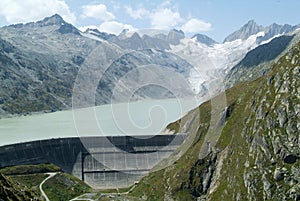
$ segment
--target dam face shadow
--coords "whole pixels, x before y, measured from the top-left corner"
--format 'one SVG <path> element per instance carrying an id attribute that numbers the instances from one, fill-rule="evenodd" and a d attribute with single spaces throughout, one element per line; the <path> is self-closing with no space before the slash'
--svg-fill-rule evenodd
<path id="1" fill-rule="evenodd" d="M 123 188 L 131 186 L 138 181 L 144 176 L 157 164 L 162 160 L 166 158 L 171 154 L 181 145 L 185 138 L 185 134 L 176 135 L 134 136 L 127 136 L 93 137 L 71 138 L 63 138 L 43 140 L 0 146 L 0 168 L 18 165 L 32 164 L 51 163 L 58 166 L 64 171 L 73 175 L 84 181 L 94 188 Z"/>

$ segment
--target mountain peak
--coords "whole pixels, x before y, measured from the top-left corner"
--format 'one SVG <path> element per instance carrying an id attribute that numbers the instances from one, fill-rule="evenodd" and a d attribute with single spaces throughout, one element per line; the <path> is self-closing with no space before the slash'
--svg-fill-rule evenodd
<path id="1" fill-rule="evenodd" d="M 184 35 L 184 32 L 181 30 L 173 29 L 169 31 L 172 32 L 173 32 L 177 34 Z"/>
<path id="2" fill-rule="evenodd" d="M 17 28 L 29 28 L 36 27 L 40 28 L 53 26 L 53 30 L 54 30 L 62 34 L 69 34 L 69 33 L 73 34 L 80 35 L 80 31 L 75 27 L 71 24 L 67 23 L 60 15 L 56 14 L 53 15 L 49 17 L 46 17 L 42 20 L 35 22 L 31 22 L 24 24 L 20 24 L 10 25 L 10 27 Z"/>
<path id="3" fill-rule="evenodd" d="M 249 20 L 244 26 L 237 31 L 236 31 L 225 38 L 224 42 L 230 42 L 239 39 L 245 40 L 250 37 L 250 36 L 258 33 L 264 30 L 264 27 L 259 25 L 253 20 Z"/>
<path id="4" fill-rule="evenodd" d="M 276 36 L 289 33 L 297 29 L 299 27 L 287 24 L 281 25 L 276 23 L 272 23 L 271 25 L 265 27 L 260 25 L 257 25 L 255 21 L 254 20 L 250 20 L 238 30 L 234 32 L 227 37 L 225 38 L 224 42 L 230 42 L 238 39 L 245 40 L 249 38 L 251 36 L 256 34 L 260 32 L 264 32 L 264 36 L 258 36 L 256 40 L 257 44 L 259 44 L 264 41 L 271 39 Z"/>
<path id="5" fill-rule="evenodd" d="M 191 38 L 193 39 L 195 38 L 197 42 L 205 44 L 208 46 L 211 46 L 217 43 L 216 41 L 209 37 L 205 35 L 201 34 L 196 34 Z"/>
<path id="6" fill-rule="evenodd" d="M 44 18 L 47 19 L 47 18 L 50 19 L 56 19 L 63 20 L 63 19 L 60 15 L 56 13 L 56 14 L 53 15 L 49 17 Z"/>
<path id="7" fill-rule="evenodd" d="M 131 30 L 127 29 L 123 29 L 121 33 L 120 32 L 119 36 L 124 35 L 125 35 Z"/>
<path id="8" fill-rule="evenodd" d="M 59 27 L 56 31 L 62 34 L 66 34 L 70 33 L 78 35 L 80 35 L 80 34 L 77 28 L 73 26 L 73 25 L 66 22 L 64 20 L 60 15 L 56 14 L 53 15 L 49 17 L 47 17 L 42 20 L 37 22 L 37 25 L 42 27 L 45 26 L 57 26 Z"/>
<path id="9" fill-rule="evenodd" d="M 254 19 L 252 19 L 248 21 L 244 26 L 258 26 Z"/>
<path id="10" fill-rule="evenodd" d="M 167 39 L 170 43 L 170 44 L 174 45 L 178 45 L 181 39 L 183 39 L 185 37 L 184 32 L 180 30 L 173 29 L 168 33 L 167 38 Z"/>
<path id="11" fill-rule="evenodd" d="M 43 24 L 45 26 L 58 25 L 62 25 L 66 23 L 63 19 L 59 14 L 55 14 L 49 17 L 44 18 L 43 20 L 38 22 L 39 24 Z"/>

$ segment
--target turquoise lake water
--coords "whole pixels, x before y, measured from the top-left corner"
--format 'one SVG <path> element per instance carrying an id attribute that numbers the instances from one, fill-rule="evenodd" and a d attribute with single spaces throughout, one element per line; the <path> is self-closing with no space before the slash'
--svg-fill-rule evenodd
<path id="1" fill-rule="evenodd" d="M 134 102 L 109 105 L 103 105 L 91 108 L 87 108 L 74 110 L 61 111 L 52 113 L 38 114 L 27 116 L 23 116 L 11 118 L 0 119 L 0 146 L 2 145 L 35 140 L 55 138 L 90 136 L 132 135 L 137 135 L 158 134 L 162 132 L 170 122 L 177 120 L 200 103 L 194 100 L 163 99 L 165 100 L 149 100 Z"/>

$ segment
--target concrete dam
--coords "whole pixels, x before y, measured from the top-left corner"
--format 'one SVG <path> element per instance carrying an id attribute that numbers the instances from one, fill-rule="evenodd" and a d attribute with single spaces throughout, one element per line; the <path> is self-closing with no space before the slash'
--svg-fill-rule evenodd
<path id="1" fill-rule="evenodd" d="M 166 158 L 178 148 L 183 142 L 186 136 L 185 134 L 180 134 L 176 135 L 153 135 L 133 136 L 85 137 L 63 138 L 33 141 L 2 146 L 0 148 L 0 168 L 10 166 L 25 164 L 30 164 L 51 163 L 60 167 L 64 171 L 73 175 L 84 181 L 94 188 L 124 188 L 132 185 L 144 176 L 157 164 L 162 160 Z"/>

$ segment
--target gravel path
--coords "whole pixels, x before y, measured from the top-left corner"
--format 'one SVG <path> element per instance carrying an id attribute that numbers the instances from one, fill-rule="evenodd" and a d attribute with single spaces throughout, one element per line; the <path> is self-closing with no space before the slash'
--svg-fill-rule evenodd
<path id="1" fill-rule="evenodd" d="M 40 192 L 41 192 L 43 197 L 44 197 L 46 201 L 50 201 L 46 194 L 45 193 L 42 188 L 42 185 L 49 179 L 56 175 L 58 173 L 45 173 L 49 175 L 46 179 L 43 180 L 39 186 Z"/>

